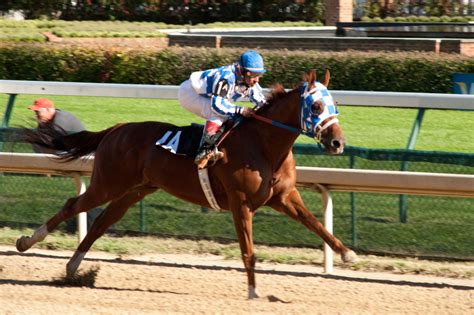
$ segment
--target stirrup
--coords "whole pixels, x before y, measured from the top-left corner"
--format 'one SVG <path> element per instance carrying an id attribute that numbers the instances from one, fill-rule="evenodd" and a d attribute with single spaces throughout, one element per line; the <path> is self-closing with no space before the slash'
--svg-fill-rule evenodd
<path id="1" fill-rule="evenodd" d="M 195 159 L 194 162 L 198 167 L 198 169 L 202 169 L 206 168 L 207 165 L 210 158 L 213 153 L 213 152 L 209 150 L 205 150 L 199 153 L 198 154 Z"/>
<path id="2" fill-rule="evenodd" d="M 210 166 L 214 165 L 217 161 L 224 157 L 224 153 L 220 151 L 216 148 L 213 150 L 209 150 L 197 155 L 194 161 L 194 162 L 198 167 L 198 169 L 203 169 L 209 166 Z"/>
<path id="3" fill-rule="evenodd" d="M 224 157 L 224 153 L 218 150 L 217 147 L 212 151 L 212 153 L 209 160 L 213 163 L 210 165 L 214 165 L 216 162 Z"/>

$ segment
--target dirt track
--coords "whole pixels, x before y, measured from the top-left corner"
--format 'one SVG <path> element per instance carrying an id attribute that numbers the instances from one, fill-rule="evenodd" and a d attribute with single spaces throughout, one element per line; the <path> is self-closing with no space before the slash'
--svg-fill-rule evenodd
<path id="1" fill-rule="evenodd" d="M 99 270 L 93 287 L 71 287 L 54 282 L 63 276 L 66 264 L 72 253 L 32 249 L 24 254 L 17 253 L 13 247 L 0 246 L 0 314 L 111 314 L 184 313 L 224 313 L 335 314 L 474 314 L 474 281 L 371 273 L 369 274 L 336 270 L 334 276 L 324 275 L 319 267 L 266 264 L 258 264 L 257 284 L 262 298 L 250 301 L 246 299 L 246 278 L 240 261 L 226 261 L 216 256 L 174 255 L 161 255 L 133 257 L 123 257 L 90 251 L 79 270 L 87 270 L 98 266 Z"/>

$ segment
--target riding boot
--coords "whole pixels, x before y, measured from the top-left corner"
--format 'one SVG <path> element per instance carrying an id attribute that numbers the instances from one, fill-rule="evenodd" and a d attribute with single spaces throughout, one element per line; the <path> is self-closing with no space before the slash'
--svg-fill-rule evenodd
<path id="1" fill-rule="evenodd" d="M 197 154 L 194 161 L 200 170 L 207 167 L 209 162 L 215 163 L 220 159 L 224 157 L 224 153 L 218 150 L 215 144 L 217 141 L 220 134 L 219 132 L 213 132 L 204 130 L 204 134 Z"/>

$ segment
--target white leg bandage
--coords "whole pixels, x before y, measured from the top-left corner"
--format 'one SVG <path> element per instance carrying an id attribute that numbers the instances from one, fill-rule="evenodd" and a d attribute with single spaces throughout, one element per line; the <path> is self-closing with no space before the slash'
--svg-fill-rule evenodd
<path id="1" fill-rule="evenodd" d="M 66 272 L 67 276 L 73 276 L 76 272 L 79 266 L 86 254 L 86 252 L 80 252 L 76 251 L 73 256 L 67 264 L 66 268 Z"/>

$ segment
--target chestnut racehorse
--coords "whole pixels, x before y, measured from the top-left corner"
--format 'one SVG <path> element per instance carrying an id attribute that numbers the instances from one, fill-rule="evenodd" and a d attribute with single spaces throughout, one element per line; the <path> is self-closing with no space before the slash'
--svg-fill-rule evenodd
<path id="1" fill-rule="evenodd" d="M 220 145 L 220 149 L 226 156 L 209 169 L 209 177 L 216 201 L 221 208 L 232 212 L 233 218 L 248 279 L 248 298 L 255 298 L 259 296 L 256 290 L 255 273 L 255 258 L 252 233 L 252 218 L 259 207 L 266 205 L 298 221 L 321 237 L 334 251 L 340 254 L 343 262 L 353 262 L 358 256 L 331 234 L 305 206 L 296 187 L 295 161 L 292 154 L 292 146 L 300 133 L 313 137 L 324 145 L 326 152 L 330 154 L 342 154 L 345 142 L 341 128 L 336 117 L 338 113 L 332 97 L 327 88 L 330 78 L 327 70 L 323 82 L 316 81 L 316 75 L 314 71 L 307 73 L 303 85 L 287 93 L 281 86 L 275 88 L 266 105 L 257 110 L 253 118 L 246 119 L 230 132 Z M 141 122 L 120 124 L 99 132 L 84 131 L 70 135 L 59 134 L 53 126 L 47 130 L 25 132 L 28 142 L 63 151 L 59 159 L 72 160 L 95 152 L 95 160 L 90 185 L 84 194 L 69 199 L 58 213 L 34 232 L 31 237 L 23 236 L 17 240 L 16 247 L 21 253 L 42 240 L 62 222 L 80 213 L 110 202 L 102 213 L 93 223 L 89 231 L 66 266 L 67 276 L 75 274 L 82 260 L 94 242 L 113 224 L 122 218 L 128 208 L 149 194 L 161 189 L 184 200 L 206 207 L 211 207 L 202 190 L 193 158 L 174 154 L 154 144 L 172 125 L 160 122 Z"/>

